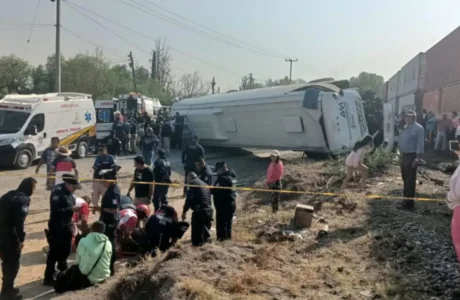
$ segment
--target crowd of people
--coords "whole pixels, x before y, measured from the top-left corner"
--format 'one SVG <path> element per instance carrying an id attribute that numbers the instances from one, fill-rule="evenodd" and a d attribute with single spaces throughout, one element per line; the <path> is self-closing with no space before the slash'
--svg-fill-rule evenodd
<path id="1" fill-rule="evenodd" d="M 136 154 L 139 148 L 150 166 L 155 152 L 161 146 L 166 153 L 169 153 L 171 149 L 182 149 L 184 125 L 184 117 L 177 113 L 171 117 L 168 115 L 167 110 L 162 108 L 156 115 L 154 121 L 147 112 L 141 113 L 139 117 L 135 120 L 128 120 L 119 111 L 115 112 L 113 128 L 109 136 L 102 140 L 102 144 L 107 146 L 111 155 L 130 154 Z"/>
<path id="2" fill-rule="evenodd" d="M 37 174 L 45 164 L 47 174 L 46 187 L 50 192 L 50 211 L 48 227 L 45 231 L 48 246 L 43 248 L 47 256 L 43 285 L 53 287 L 58 292 L 80 289 L 102 282 L 115 273 L 114 264 L 117 259 L 126 255 L 155 256 L 161 251 L 165 251 L 175 244 L 191 226 L 191 241 L 193 246 L 200 246 L 211 241 L 211 224 L 215 220 L 217 241 L 224 241 L 232 238 L 232 224 L 236 207 L 236 175 L 223 161 L 215 164 L 216 180 L 205 159 L 205 152 L 197 137 L 183 150 L 182 157 L 185 173 L 185 183 L 190 186 L 184 190 L 185 200 L 180 220 L 174 207 L 168 205 L 168 194 L 171 183 L 171 165 L 164 149 L 156 149 L 156 159 L 151 167 L 148 161 L 151 157 L 137 156 L 133 159 L 134 171 L 132 182 L 125 194 L 117 183 L 117 175 L 120 169 L 109 145 L 100 146 L 93 167 L 92 197 L 78 196 L 81 186 L 78 176 L 79 170 L 67 147 L 61 144 L 57 137 L 53 137 L 50 147 L 45 150 L 36 169 Z M 18 188 L 7 193 L 0 198 L 0 254 L 2 261 L 3 280 L 0 299 L 22 299 L 18 289 L 13 286 L 19 269 L 19 261 L 25 238 L 24 223 L 29 210 L 30 200 L 38 181 L 31 177 L 23 180 Z M 278 151 L 274 153 L 273 161 L 269 171 L 268 185 L 276 185 L 281 188 L 280 182 L 283 170 Z M 67 260 L 71 252 L 75 252 L 75 263 L 69 268 Z M 88 222 L 91 212 L 99 215 L 99 220 L 92 224 Z M 185 222 L 188 210 L 192 211 L 191 224 Z M 274 191 L 273 203 L 279 201 L 279 192 Z"/>
<path id="3" fill-rule="evenodd" d="M 425 139 L 427 145 L 437 151 L 448 151 L 448 141 L 453 140 L 458 140 L 460 136 L 460 119 L 457 112 L 453 112 L 449 115 L 445 113 L 438 118 L 433 111 L 427 111 L 426 109 L 422 109 L 417 116 L 417 123 L 423 127 Z M 401 133 L 403 131 L 406 124 L 405 117 L 405 112 L 396 117 L 397 130 Z"/>

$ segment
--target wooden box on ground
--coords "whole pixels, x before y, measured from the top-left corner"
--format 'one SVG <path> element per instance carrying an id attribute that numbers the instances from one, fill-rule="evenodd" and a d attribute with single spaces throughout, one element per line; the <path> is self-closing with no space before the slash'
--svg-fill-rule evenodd
<path id="1" fill-rule="evenodd" d="M 311 206 L 299 204 L 297 204 L 295 212 L 294 220 L 293 225 L 298 228 L 307 228 L 311 227 L 313 216 L 314 208 Z"/>

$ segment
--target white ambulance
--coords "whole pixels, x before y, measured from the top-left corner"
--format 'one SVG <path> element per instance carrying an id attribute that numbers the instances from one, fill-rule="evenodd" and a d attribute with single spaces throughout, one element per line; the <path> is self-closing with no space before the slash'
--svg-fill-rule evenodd
<path id="1" fill-rule="evenodd" d="M 13 166 L 20 169 L 28 168 L 34 160 L 39 159 L 44 150 L 49 146 L 52 137 L 59 137 L 61 145 L 67 145 L 76 157 L 85 158 L 89 149 L 93 146 L 95 139 L 95 128 L 96 120 L 94 104 L 91 95 L 78 93 L 67 93 L 54 93 L 39 95 L 8 95 L 0 100 L 0 165 L 7 166 Z"/>

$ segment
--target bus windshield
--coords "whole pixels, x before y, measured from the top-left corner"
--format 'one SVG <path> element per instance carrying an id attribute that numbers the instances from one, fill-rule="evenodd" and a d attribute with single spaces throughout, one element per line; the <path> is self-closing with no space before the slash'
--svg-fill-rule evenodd
<path id="1" fill-rule="evenodd" d="M 1 110 L 0 113 L 0 134 L 13 133 L 17 133 L 23 126 L 31 114 L 27 112 L 17 111 L 11 111 Z"/>

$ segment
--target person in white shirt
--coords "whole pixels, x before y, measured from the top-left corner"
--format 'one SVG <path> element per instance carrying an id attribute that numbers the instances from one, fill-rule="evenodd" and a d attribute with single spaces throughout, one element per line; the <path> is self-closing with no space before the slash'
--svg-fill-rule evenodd
<path id="1" fill-rule="evenodd" d="M 366 153 L 369 149 L 372 142 L 372 136 L 366 136 L 360 141 L 356 142 L 351 153 L 348 156 L 345 162 L 347 171 L 346 176 L 343 182 L 342 187 L 342 191 L 344 191 L 349 183 L 353 178 L 353 172 L 359 172 L 361 179 L 359 185 L 360 190 L 365 184 L 367 179 L 368 173 L 368 168 L 363 162 Z"/>

